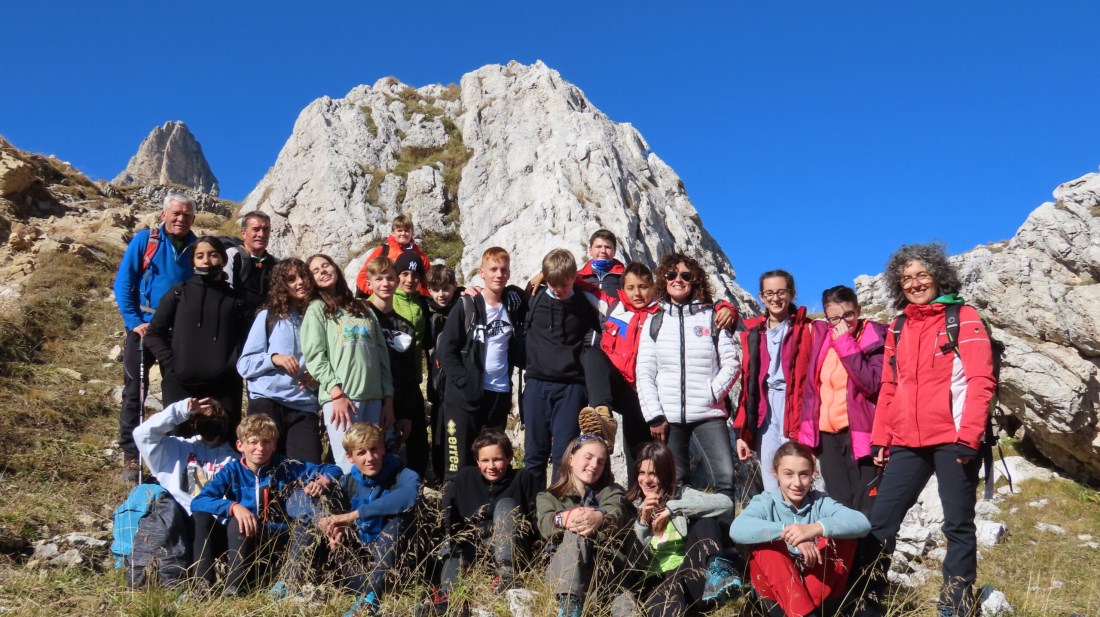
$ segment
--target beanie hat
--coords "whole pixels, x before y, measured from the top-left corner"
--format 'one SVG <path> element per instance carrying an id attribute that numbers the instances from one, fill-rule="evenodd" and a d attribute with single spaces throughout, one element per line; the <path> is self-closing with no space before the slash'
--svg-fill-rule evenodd
<path id="1" fill-rule="evenodd" d="M 403 272 L 408 271 L 422 277 L 424 276 L 423 265 L 418 255 L 415 251 L 407 250 L 402 252 L 400 256 L 394 261 L 394 268 L 397 275 L 399 275 Z"/>

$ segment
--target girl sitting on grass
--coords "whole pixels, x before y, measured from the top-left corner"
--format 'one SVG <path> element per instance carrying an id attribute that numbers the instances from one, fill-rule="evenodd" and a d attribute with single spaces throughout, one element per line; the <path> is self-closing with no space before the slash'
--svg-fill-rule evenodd
<path id="1" fill-rule="evenodd" d="M 634 527 L 635 534 L 646 547 L 645 557 L 638 569 L 644 569 L 643 601 L 647 617 L 683 616 L 695 603 L 731 597 L 740 591 L 741 582 L 733 563 L 718 554 L 722 545 L 722 526 L 718 517 L 729 516 L 733 509 L 733 502 L 728 496 L 718 493 L 705 493 L 686 486 L 677 490 L 675 458 L 669 448 L 659 441 L 643 444 L 638 453 L 634 484 L 626 496 L 638 512 Z"/>
<path id="2" fill-rule="evenodd" d="M 836 607 L 822 608 L 826 602 L 831 604 L 843 600 L 858 539 L 870 531 L 870 521 L 860 512 L 846 507 L 821 492 L 812 489 L 815 461 L 812 450 L 798 442 L 787 442 L 775 452 L 772 468 L 779 485 L 779 490 L 758 494 L 733 522 L 730 529 L 730 536 L 736 543 L 751 545 L 750 576 L 754 589 L 768 607 L 768 614 L 773 616 L 812 617 L 834 614 Z"/>
<path id="3" fill-rule="evenodd" d="M 614 483 L 608 463 L 608 448 L 602 436 L 592 434 L 583 434 L 570 442 L 563 457 L 559 479 L 545 491 L 538 494 L 536 501 L 538 528 L 543 538 L 557 546 L 547 570 L 548 585 L 557 596 L 559 605 L 558 617 L 579 617 L 594 574 L 625 573 L 627 560 L 621 550 L 625 544 L 624 523 L 630 519 L 630 509 L 622 487 Z M 606 591 L 611 589 L 614 575 L 600 582 Z M 586 413 L 596 414 L 590 407 Z"/>

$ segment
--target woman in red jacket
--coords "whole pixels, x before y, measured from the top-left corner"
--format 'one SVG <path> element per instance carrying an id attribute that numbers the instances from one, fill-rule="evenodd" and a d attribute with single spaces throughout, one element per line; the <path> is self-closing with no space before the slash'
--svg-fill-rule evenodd
<path id="1" fill-rule="evenodd" d="M 978 454 L 996 384 L 993 372 L 991 341 L 978 313 L 959 298 L 960 281 L 941 244 L 903 245 L 889 260 L 884 274 L 896 307 L 904 310 L 887 331 L 882 385 L 871 440 L 876 464 L 886 467 L 872 512 L 872 533 L 864 563 L 875 563 L 875 578 L 870 587 L 880 601 L 885 587 L 885 574 L 902 520 L 934 472 L 944 512 L 943 532 L 947 540 L 947 553 L 943 563 L 943 584 L 940 597 L 940 615 L 946 617 L 970 615 L 973 608 L 973 585 L 976 578 L 977 556 L 974 518 L 979 466 Z M 949 341 L 946 321 L 956 304 L 959 323 L 956 341 Z"/>

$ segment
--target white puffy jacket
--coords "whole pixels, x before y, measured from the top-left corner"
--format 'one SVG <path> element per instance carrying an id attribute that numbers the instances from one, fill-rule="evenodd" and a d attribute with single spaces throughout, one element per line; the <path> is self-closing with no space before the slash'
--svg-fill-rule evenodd
<path id="1" fill-rule="evenodd" d="M 662 303 L 663 316 L 657 338 L 653 340 L 648 322 L 641 336 L 636 366 L 638 392 L 644 417 L 648 423 L 664 418 L 673 423 L 689 423 L 715 418 L 727 418 L 727 412 L 723 401 L 735 382 L 740 370 L 739 349 L 728 330 L 720 331 L 716 345 L 712 334 L 713 310 L 710 304 L 696 303 L 681 305 Z"/>

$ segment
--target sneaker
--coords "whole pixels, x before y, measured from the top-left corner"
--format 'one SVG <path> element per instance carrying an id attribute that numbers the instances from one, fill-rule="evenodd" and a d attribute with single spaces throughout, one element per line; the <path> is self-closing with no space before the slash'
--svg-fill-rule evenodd
<path id="1" fill-rule="evenodd" d="M 561 594 L 558 596 L 559 602 L 559 610 L 556 617 L 581 617 L 582 611 L 582 605 L 574 595 L 570 594 Z"/>
<path id="2" fill-rule="evenodd" d="M 509 574 L 498 574 L 493 577 L 490 586 L 490 591 L 495 594 L 499 594 L 513 588 L 514 582 L 514 577 Z"/>
<path id="3" fill-rule="evenodd" d="M 582 434 L 593 434 L 601 436 L 604 440 L 609 450 L 609 454 L 613 453 L 614 446 L 617 429 L 617 423 L 611 416 L 609 408 L 605 406 L 594 407 L 585 407 L 578 414 L 578 425 Z"/>
<path id="4" fill-rule="evenodd" d="M 742 581 L 737 574 L 733 563 L 723 557 L 715 557 L 708 567 L 704 589 L 701 599 L 707 602 L 714 602 L 718 604 L 723 604 L 735 598 L 741 594 Z"/>
<path id="5" fill-rule="evenodd" d="M 381 611 L 381 606 L 378 597 L 374 591 L 371 591 L 366 594 L 357 597 L 355 601 L 349 609 L 344 615 L 344 617 L 365 617 L 379 615 Z"/>
<path id="6" fill-rule="evenodd" d="M 282 581 L 276 581 L 269 590 L 265 593 L 269 599 L 274 602 L 278 602 L 293 597 L 286 583 Z"/>
<path id="7" fill-rule="evenodd" d="M 426 599 L 414 608 L 414 617 L 439 617 L 447 614 L 449 606 L 448 594 L 443 593 L 436 587 L 432 587 L 430 597 Z"/>

